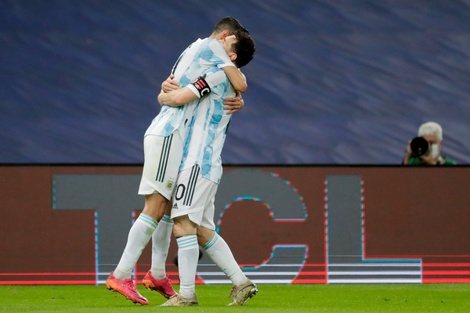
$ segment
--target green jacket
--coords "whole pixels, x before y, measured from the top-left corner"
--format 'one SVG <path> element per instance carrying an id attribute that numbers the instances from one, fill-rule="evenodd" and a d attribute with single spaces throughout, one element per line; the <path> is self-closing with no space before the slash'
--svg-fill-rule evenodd
<path id="1" fill-rule="evenodd" d="M 441 159 L 444 160 L 439 162 L 435 165 L 449 166 L 447 165 L 454 165 L 458 164 L 456 162 L 445 157 L 441 156 Z M 426 165 L 428 164 L 424 164 L 420 157 L 411 157 L 409 160 L 408 166 L 409 165 Z"/>

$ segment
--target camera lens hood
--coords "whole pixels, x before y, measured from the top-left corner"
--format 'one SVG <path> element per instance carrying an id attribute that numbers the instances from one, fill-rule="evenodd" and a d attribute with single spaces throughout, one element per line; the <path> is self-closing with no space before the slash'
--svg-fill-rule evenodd
<path id="1" fill-rule="evenodd" d="M 417 137 L 413 138 L 410 144 L 410 145 L 412 152 L 413 155 L 419 157 L 427 154 L 429 150 L 429 144 L 427 140 L 422 137 Z"/>

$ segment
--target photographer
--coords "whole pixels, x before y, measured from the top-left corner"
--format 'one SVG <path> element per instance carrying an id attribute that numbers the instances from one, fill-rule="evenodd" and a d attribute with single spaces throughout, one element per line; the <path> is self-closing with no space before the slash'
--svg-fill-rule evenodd
<path id="1" fill-rule="evenodd" d="M 441 165 L 456 165 L 456 162 L 449 159 L 441 155 L 441 151 L 443 138 L 443 133 L 442 128 L 437 122 L 428 122 L 421 125 L 418 131 L 418 136 L 412 140 L 409 141 L 402 164 L 405 165 L 428 165 L 432 166 Z"/>

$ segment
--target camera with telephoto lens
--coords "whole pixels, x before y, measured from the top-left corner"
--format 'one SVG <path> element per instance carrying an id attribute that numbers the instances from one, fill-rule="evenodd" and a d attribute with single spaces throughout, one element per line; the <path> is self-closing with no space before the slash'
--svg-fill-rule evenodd
<path id="1" fill-rule="evenodd" d="M 430 151 L 430 144 L 425 138 L 421 137 L 416 137 L 411 140 L 410 147 L 412 152 L 412 156 L 417 157 L 419 157 L 427 155 Z"/>

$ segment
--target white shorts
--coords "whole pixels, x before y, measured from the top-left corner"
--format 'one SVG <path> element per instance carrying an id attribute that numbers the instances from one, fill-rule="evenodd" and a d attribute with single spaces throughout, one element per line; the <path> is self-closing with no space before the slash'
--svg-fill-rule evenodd
<path id="1" fill-rule="evenodd" d="M 172 196 L 178 174 L 179 169 L 182 158 L 184 145 L 182 140 L 177 130 L 169 136 L 165 137 L 152 135 L 148 135 L 144 137 L 144 161 L 143 172 L 139 188 L 138 194 L 143 195 L 148 195 L 158 192 L 167 199 L 170 200 Z"/>
<path id="2" fill-rule="evenodd" d="M 200 167 L 196 165 L 188 169 L 181 171 L 178 176 L 176 187 L 173 197 L 173 206 L 171 212 L 171 218 L 187 215 L 192 222 L 200 226 L 202 226 L 215 231 L 214 216 L 214 206 L 215 196 L 219 185 L 212 181 L 202 177 Z"/>

